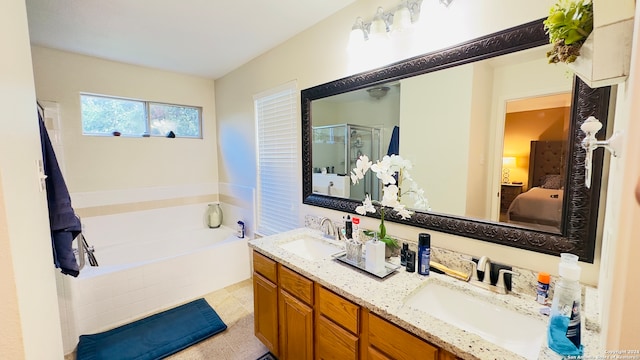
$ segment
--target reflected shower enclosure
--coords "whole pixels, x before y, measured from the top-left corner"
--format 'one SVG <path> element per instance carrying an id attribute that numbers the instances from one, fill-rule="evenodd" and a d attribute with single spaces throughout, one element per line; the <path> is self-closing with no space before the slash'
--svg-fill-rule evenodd
<path id="1" fill-rule="evenodd" d="M 348 124 L 313 126 L 313 189 L 315 193 L 347 198 L 362 199 L 369 193 L 373 199 L 379 199 L 381 190 L 379 183 L 371 173 L 367 173 L 364 180 L 355 185 L 351 183 L 350 174 L 360 156 L 365 155 L 373 162 L 381 158 L 381 128 Z"/>

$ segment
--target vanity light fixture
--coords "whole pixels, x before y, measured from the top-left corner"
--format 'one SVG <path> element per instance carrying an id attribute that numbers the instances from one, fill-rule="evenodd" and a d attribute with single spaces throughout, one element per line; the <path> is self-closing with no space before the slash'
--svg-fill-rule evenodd
<path id="1" fill-rule="evenodd" d="M 443 6 L 447 7 L 454 1 L 452 0 L 439 0 L 440 4 L 445 5 Z"/>
<path id="2" fill-rule="evenodd" d="M 386 38 L 393 32 L 400 32 L 409 28 L 418 21 L 422 2 L 427 0 L 402 0 L 395 10 L 390 12 L 385 12 L 382 7 L 378 7 L 376 13 L 370 22 L 365 22 L 362 17 L 358 17 L 352 27 L 350 37 L 350 44 L 358 45 L 370 40 L 378 40 Z M 449 3 L 453 0 L 447 0 Z"/>
<path id="3" fill-rule="evenodd" d="M 593 116 L 589 116 L 580 127 L 586 136 L 581 143 L 582 148 L 586 150 L 585 167 L 585 184 L 587 188 L 590 188 L 592 171 L 592 157 L 593 151 L 599 147 L 602 147 L 610 151 L 614 157 L 620 156 L 622 144 L 622 134 L 616 132 L 607 140 L 597 140 L 595 135 L 603 126 L 601 122 Z"/>

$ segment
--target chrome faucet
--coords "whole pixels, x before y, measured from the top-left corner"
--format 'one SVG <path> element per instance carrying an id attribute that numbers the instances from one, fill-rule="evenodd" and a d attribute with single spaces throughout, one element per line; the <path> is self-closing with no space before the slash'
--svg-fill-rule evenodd
<path id="1" fill-rule="evenodd" d="M 505 274 L 510 274 L 517 277 L 519 273 L 506 269 L 500 269 L 498 272 L 498 278 L 495 286 L 491 282 L 490 276 L 491 270 L 491 262 L 489 258 L 485 256 L 479 258 L 477 263 L 469 258 L 462 257 L 462 260 L 472 263 L 472 270 L 471 279 L 468 281 L 472 284 L 490 291 L 502 294 L 507 294 L 508 292 L 505 281 Z M 478 275 L 478 270 L 484 273 L 483 279 L 481 281 Z"/>
<path id="2" fill-rule="evenodd" d="M 484 274 L 482 282 L 487 284 L 491 284 L 490 274 L 491 270 L 491 263 L 490 259 L 486 256 L 482 256 L 478 261 L 477 266 L 477 271 L 481 271 Z"/>
<path id="3" fill-rule="evenodd" d="M 339 231 L 335 226 L 333 222 L 328 218 L 327 217 L 323 217 L 320 222 L 320 228 L 323 233 L 325 237 L 334 239 L 339 241 L 340 239 Z M 323 230 L 324 226 L 325 223 L 329 223 L 328 224 L 326 232 Z"/>

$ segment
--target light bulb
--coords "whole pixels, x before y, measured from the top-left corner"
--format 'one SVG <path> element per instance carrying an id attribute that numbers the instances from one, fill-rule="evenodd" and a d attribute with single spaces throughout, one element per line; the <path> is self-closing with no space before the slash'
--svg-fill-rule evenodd
<path id="1" fill-rule="evenodd" d="M 393 16 L 393 25 L 392 27 L 393 31 L 402 31 L 410 27 L 412 23 L 411 19 L 411 15 L 410 11 L 405 2 L 403 2 Z"/>
<path id="2" fill-rule="evenodd" d="M 387 27 L 386 23 L 384 19 L 384 13 L 382 7 L 379 7 L 375 16 L 370 26 L 370 34 L 371 38 L 379 39 L 387 36 Z"/>

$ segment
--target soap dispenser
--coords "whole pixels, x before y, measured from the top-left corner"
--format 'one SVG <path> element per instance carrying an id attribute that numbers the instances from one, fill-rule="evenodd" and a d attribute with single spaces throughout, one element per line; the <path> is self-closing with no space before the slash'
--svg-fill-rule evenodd
<path id="1" fill-rule="evenodd" d="M 374 233 L 374 238 L 366 242 L 365 247 L 365 269 L 370 272 L 379 273 L 384 271 L 385 265 L 385 243 L 379 240 L 377 233 Z"/>
<path id="2" fill-rule="evenodd" d="M 582 358 L 583 352 L 583 347 L 581 343 L 581 317 L 580 313 L 581 303 L 581 288 L 579 282 L 581 270 L 578 264 L 578 256 L 573 254 L 566 253 L 562 253 L 559 268 L 559 273 L 560 277 L 555 287 L 551 310 L 551 314 L 548 331 L 548 346 L 557 353 L 566 357 L 578 358 Z"/>

